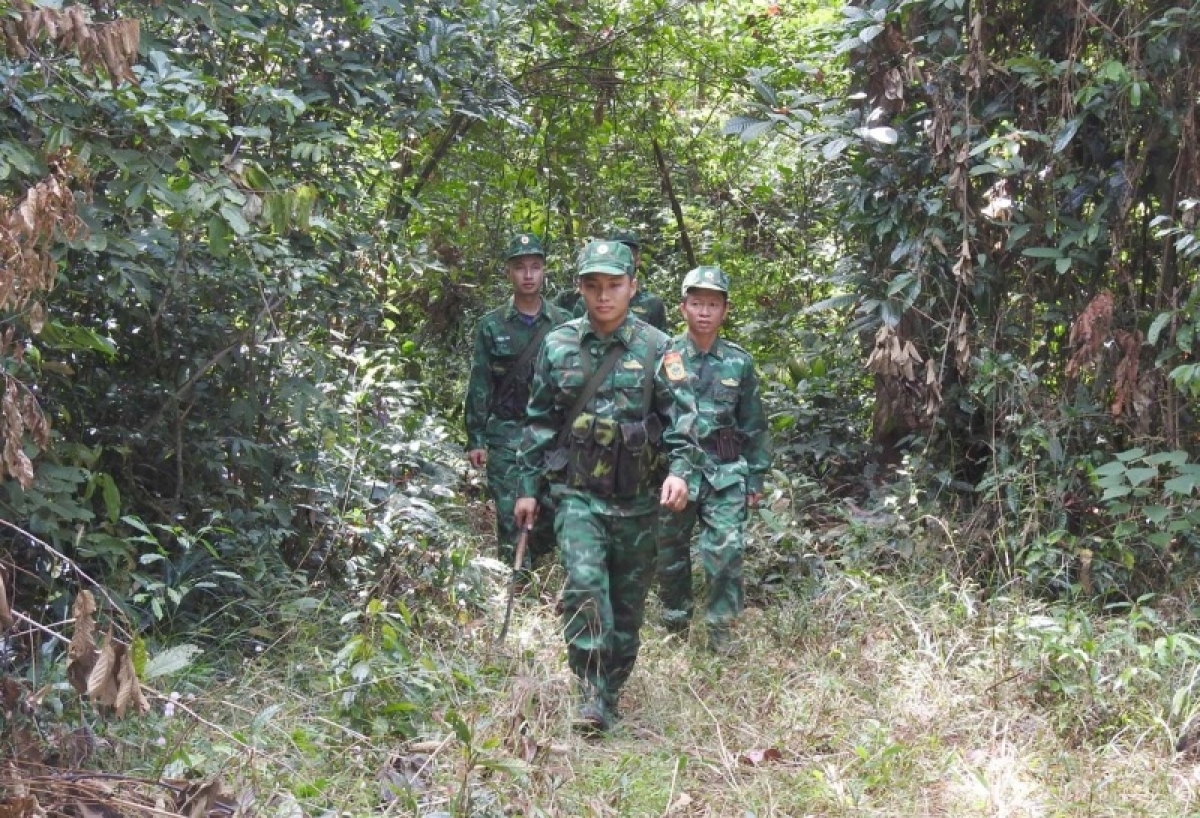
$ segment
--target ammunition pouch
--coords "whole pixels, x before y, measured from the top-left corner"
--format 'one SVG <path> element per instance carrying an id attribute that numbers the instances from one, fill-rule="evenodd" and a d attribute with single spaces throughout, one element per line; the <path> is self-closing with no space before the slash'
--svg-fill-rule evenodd
<path id="1" fill-rule="evenodd" d="M 621 424 L 616 475 L 616 496 L 624 498 L 636 496 L 647 491 L 662 478 L 664 460 L 661 450 L 662 423 L 658 416 L 652 414 L 642 421 Z"/>
<path id="2" fill-rule="evenodd" d="M 646 492 L 661 473 L 660 445 L 662 426 L 656 415 L 647 420 L 621 424 L 588 414 L 582 414 L 572 423 L 567 440 L 567 448 L 553 450 L 546 459 L 547 471 L 565 471 L 565 482 L 573 488 L 604 497 L 627 499 Z"/>
<path id="3" fill-rule="evenodd" d="M 741 456 L 743 447 L 741 437 L 736 430 L 730 427 L 725 427 L 705 439 L 701 445 L 705 452 L 716 461 L 723 464 L 737 461 Z"/>
<path id="4" fill-rule="evenodd" d="M 529 380 L 527 376 L 522 383 L 516 376 L 509 376 L 496 384 L 490 409 L 491 414 L 503 421 L 524 420 L 529 396 Z"/>

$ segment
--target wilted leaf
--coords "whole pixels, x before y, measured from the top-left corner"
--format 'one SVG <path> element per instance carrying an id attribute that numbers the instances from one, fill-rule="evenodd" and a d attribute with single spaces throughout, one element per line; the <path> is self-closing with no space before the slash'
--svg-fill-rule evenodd
<path id="1" fill-rule="evenodd" d="M 15 623 L 9 605 L 5 583 L 3 575 L 0 575 L 0 630 L 7 631 Z"/>
<path id="2" fill-rule="evenodd" d="M 119 689 L 115 705 L 116 715 L 121 719 L 131 707 L 135 714 L 144 714 L 150 711 L 150 705 L 141 691 L 141 687 L 134 668 L 131 653 L 126 649 L 122 654 L 119 667 L 118 680 Z"/>
<path id="3" fill-rule="evenodd" d="M 221 785 L 219 779 L 213 779 L 207 782 L 197 783 L 180 794 L 177 804 L 177 811 L 187 818 L 205 818 L 220 800 L 221 792 Z"/>
<path id="4" fill-rule="evenodd" d="M 119 646 L 112 640 L 111 631 L 87 679 L 86 693 L 96 704 L 107 706 L 114 706 L 120 691 L 118 676 L 119 669 L 117 651 Z"/>
<path id="5" fill-rule="evenodd" d="M 693 800 L 689 794 L 685 793 L 681 793 L 669 807 L 664 814 L 671 815 L 681 811 L 692 804 Z"/>
<path id="6" fill-rule="evenodd" d="M 434 768 L 433 760 L 422 752 L 409 755 L 394 755 L 384 765 L 379 774 L 380 796 L 383 802 L 389 804 L 399 798 L 409 798 L 415 793 L 421 793 L 428 789 Z"/>
<path id="7" fill-rule="evenodd" d="M 87 694 L 89 677 L 97 660 L 96 646 L 94 637 L 96 604 L 92 592 L 84 590 L 78 594 L 73 605 L 74 631 L 68 650 L 67 674 L 72 687 L 81 695 Z"/>
<path id="8" fill-rule="evenodd" d="M 766 748 L 768 749 L 754 750 L 747 751 L 738 756 L 739 763 L 751 766 L 761 766 L 768 763 L 775 763 L 782 760 L 782 754 L 777 748 Z"/>

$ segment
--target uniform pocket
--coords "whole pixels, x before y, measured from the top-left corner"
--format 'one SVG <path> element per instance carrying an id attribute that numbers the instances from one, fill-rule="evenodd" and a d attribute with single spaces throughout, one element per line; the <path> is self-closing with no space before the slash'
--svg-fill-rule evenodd
<path id="1" fill-rule="evenodd" d="M 635 370 L 625 369 L 618 370 L 614 375 L 613 383 L 615 392 L 614 399 L 618 413 L 625 415 L 630 414 L 641 415 L 643 411 L 642 403 L 644 387 L 645 370 L 640 368 Z"/>

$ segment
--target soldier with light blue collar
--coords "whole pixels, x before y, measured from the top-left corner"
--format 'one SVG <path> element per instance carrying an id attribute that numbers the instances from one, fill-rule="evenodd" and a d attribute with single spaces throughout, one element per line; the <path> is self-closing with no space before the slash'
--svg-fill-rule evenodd
<path id="1" fill-rule="evenodd" d="M 698 550 L 708 587 L 704 613 L 710 649 L 723 652 L 730 646 L 731 626 L 744 609 L 743 552 L 747 507 L 757 505 L 762 495 L 764 477 L 771 464 L 771 447 L 753 359 L 744 349 L 718 336 L 728 310 L 729 277 L 717 266 L 700 266 L 689 272 L 683 282 L 681 308 L 688 330 L 673 339 L 671 348 L 680 354 L 696 399 L 698 412 L 697 437 L 706 456 L 695 501 L 678 514 L 660 514 L 658 578 L 664 625 L 676 634 L 688 631 L 693 611 L 691 544 L 693 530 L 699 522 Z"/>
<path id="2" fill-rule="evenodd" d="M 505 271 L 513 290 L 508 303 L 487 313 L 476 327 L 474 351 L 465 404 L 468 458 L 474 468 L 486 468 L 488 489 L 496 508 L 498 558 L 511 566 L 519 531 L 514 520 L 514 508 L 517 497 L 516 452 L 526 418 L 526 408 L 534 364 L 542 341 L 552 328 L 571 317 L 541 297 L 545 254 L 538 235 L 520 232 L 511 239 L 505 256 Z M 534 559 L 555 549 L 550 513 L 545 515 L 531 532 L 526 566 Z"/>

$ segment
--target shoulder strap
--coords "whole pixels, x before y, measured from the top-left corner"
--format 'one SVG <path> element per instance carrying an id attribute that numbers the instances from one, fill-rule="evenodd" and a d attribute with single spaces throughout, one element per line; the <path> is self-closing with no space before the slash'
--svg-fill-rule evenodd
<path id="1" fill-rule="evenodd" d="M 645 376 L 642 401 L 643 420 L 651 414 L 654 380 L 656 374 L 655 367 L 657 360 L 657 345 L 648 343 L 643 361 Z"/>
<path id="2" fill-rule="evenodd" d="M 597 368 L 590 376 L 578 397 L 565 416 L 563 425 L 559 434 L 560 442 L 565 441 L 575 420 L 598 390 L 601 383 L 612 370 L 624 351 L 623 345 L 615 340 L 611 346 Z M 580 349 L 585 366 L 585 370 L 590 367 L 591 359 L 582 343 Z"/>
<path id="3" fill-rule="evenodd" d="M 504 395 L 507 389 L 511 387 L 518 375 L 530 363 L 553 324 L 547 320 L 525 347 L 515 363 L 507 372 L 496 388 L 494 395 Z"/>

